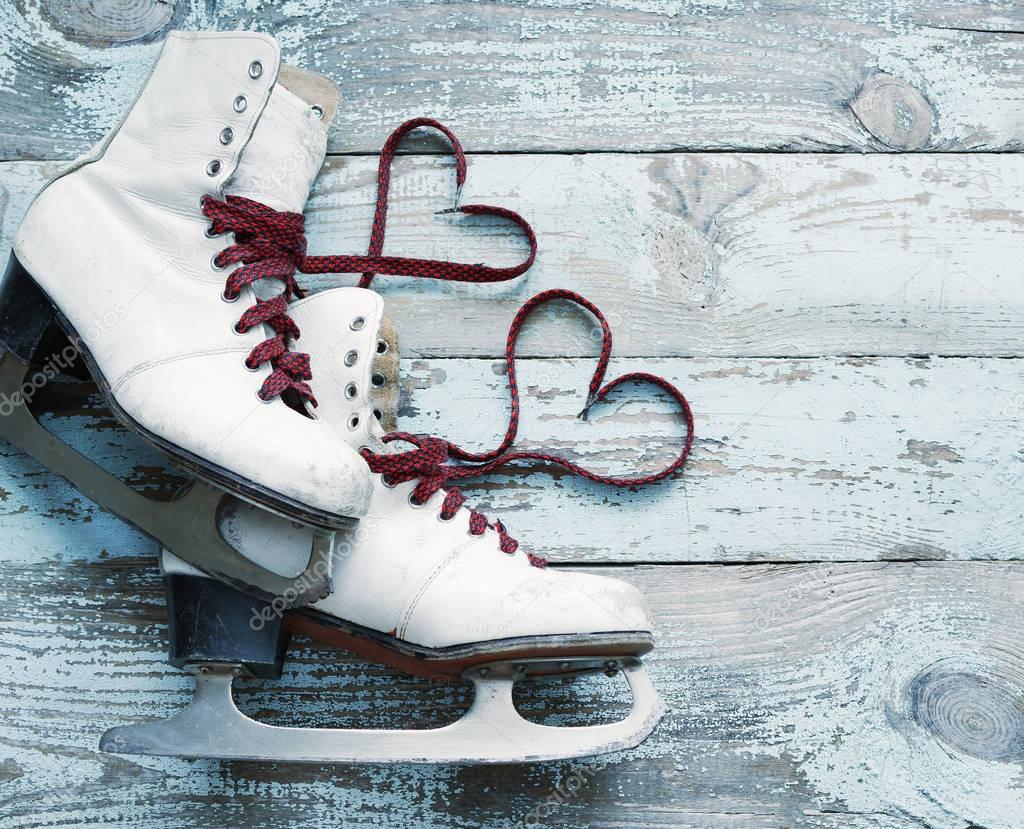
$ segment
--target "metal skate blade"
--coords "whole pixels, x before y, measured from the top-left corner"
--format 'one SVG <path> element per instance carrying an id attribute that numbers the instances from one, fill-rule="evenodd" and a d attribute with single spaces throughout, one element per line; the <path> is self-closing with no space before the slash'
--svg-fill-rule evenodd
<path id="1" fill-rule="evenodd" d="M 111 753 L 287 762 L 348 763 L 439 763 L 490 764 L 532 762 L 590 756 L 632 748 L 649 736 L 666 710 L 642 664 L 622 668 L 634 696 L 634 705 L 628 717 L 616 723 L 576 727 L 559 727 L 536 724 L 523 719 L 512 703 L 513 676 L 471 677 L 475 688 L 474 701 L 461 720 L 440 728 L 416 730 L 347 729 L 317 729 L 271 726 L 252 720 L 237 709 L 231 695 L 232 680 L 241 671 L 237 666 L 212 665 L 200 667 L 193 701 L 184 709 L 168 719 L 137 725 L 112 728 L 101 737 L 100 749 Z"/>
<path id="2" fill-rule="evenodd" d="M 276 599 L 289 608 L 313 603 L 331 592 L 333 532 L 310 530 L 308 559 L 304 571 L 296 577 L 284 576 L 259 564 L 234 547 L 218 530 L 218 520 L 224 499 L 235 496 L 230 490 L 196 479 L 172 501 L 157 501 L 136 490 L 45 429 L 28 407 L 21 391 L 28 370 L 10 353 L 0 354 L 0 399 L 19 402 L 0 418 L 0 437 L 70 483 L 98 505 L 127 521 L 177 555 L 212 576 L 270 601 Z"/>

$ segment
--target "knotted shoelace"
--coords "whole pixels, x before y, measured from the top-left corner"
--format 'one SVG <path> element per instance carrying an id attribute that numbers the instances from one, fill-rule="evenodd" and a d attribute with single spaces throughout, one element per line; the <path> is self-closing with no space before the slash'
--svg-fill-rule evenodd
<path id="1" fill-rule="evenodd" d="M 214 257 L 214 267 L 222 268 L 241 263 L 227 278 L 223 298 L 234 302 L 245 287 L 260 280 L 271 279 L 283 282 L 284 291 L 271 299 L 259 299 L 240 316 L 236 328 L 241 334 L 260 324 L 270 325 L 275 335 L 256 346 L 246 358 L 246 366 L 254 370 L 268 361 L 274 369 L 257 392 L 260 398 L 268 401 L 290 389 L 315 407 L 316 401 L 309 383 L 312 378 L 309 357 L 290 348 L 301 332 L 286 311 L 291 300 L 304 295 L 295 280 L 295 273 L 317 274 L 361 273 L 360 287 L 368 287 L 374 276 L 379 274 L 482 283 L 504 281 L 520 276 L 533 265 L 538 243 L 531 227 L 518 213 L 504 208 L 478 204 L 458 205 L 458 199 L 468 171 L 462 145 L 450 130 L 434 119 L 416 118 L 401 124 L 386 141 L 379 158 L 377 198 L 368 254 L 307 256 L 303 214 L 275 210 L 257 201 L 229 194 L 222 200 L 204 195 L 201 209 L 210 222 L 209 235 L 233 232 L 235 242 Z M 420 126 L 439 130 L 451 143 L 455 158 L 457 193 L 455 207 L 439 212 L 494 216 L 511 221 L 523 232 L 531 248 L 528 257 L 516 266 L 501 267 L 436 260 L 382 255 L 387 217 L 391 167 L 396 151 L 404 136 Z"/>
<path id="2" fill-rule="evenodd" d="M 383 475 L 385 484 L 391 486 L 413 480 L 419 481 L 409 496 L 413 505 L 421 505 L 449 482 L 486 474 L 509 463 L 527 460 L 565 469 L 588 480 L 621 488 L 644 486 L 666 478 L 683 467 L 691 450 L 694 437 L 693 411 L 683 393 L 665 378 L 645 372 L 630 372 L 602 385 L 611 355 L 612 335 L 606 319 L 598 308 L 582 296 L 566 289 L 553 289 L 536 294 L 521 307 L 510 325 L 505 354 L 510 400 L 510 416 L 505 436 L 497 448 L 488 452 L 474 453 L 442 438 L 419 436 L 404 432 L 391 433 L 383 438 L 384 442 L 400 441 L 414 445 L 413 450 L 385 454 L 363 449 L 361 453 L 372 471 Z M 649 384 L 662 389 L 678 403 L 686 425 L 686 438 L 679 455 L 661 471 L 637 477 L 624 477 L 599 474 L 561 456 L 537 451 L 509 451 L 518 433 L 520 407 L 515 351 L 520 331 L 527 318 L 540 306 L 555 300 L 568 300 L 587 310 L 597 319 L 602 330 L 602 345 L 596 368 L 589 385 L 587 401 L 578 418 L 587 419 L 590 409 L 614 389 L 626 383 Z M 470 510 L 469 532 L 481 536 L 489 527 L 498 533 L 500 550 L 513 555 L 519 546 L 500 521 L 489 522 L 484 514 Z M 447 489 L 439 514 L 441 520 L 452 520 L 466 499 L 457 486 Z M 539 567 L 547 566 L 545 559 L 529 554 L 530 563 Z M 448 463 L 453 459 L 462 463 Z"/>

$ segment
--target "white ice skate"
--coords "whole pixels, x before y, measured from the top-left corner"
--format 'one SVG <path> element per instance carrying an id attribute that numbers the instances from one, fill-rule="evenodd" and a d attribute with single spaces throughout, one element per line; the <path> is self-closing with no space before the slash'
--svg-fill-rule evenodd
<path id="1" fill-rule="evenodd" d="M 281 66 L 277 42 L 259 33 L 170 33 L 147 83 L 121 123 L 89 154 L 47 185 L 30 207 L 17 233 L 3 288 L 3 346 L 24 361 L 44 365 L 49 359 L 47 333 L 59 329 L 78 348 L 110 405 L 121 421 L 173 457 L 178 465 L 257 504 L 317 526 L 333 527 L 365 512 L 371 492 L 364 465 L 346 442 L 332 440 L 309 414 L 313 398 L 305 356 L 292 350 L 296 332 L 287 311 L 295 292 L 293 276 L 304 252 L 301 222 L 285 222 L 278 211 L 301 211 L 325 155 L 325 117 L 334 113 L 338 91 L 317 75 Z M 248 199 L 245 206 L 211 232 L 210 208 L 226 193 Z"/>
<path id="2" fill-rule="evenodd" d="M 556 569 L 522 550 L 501 525 L 465 507 L 462 494 L 442 484 L 519 459 L 545 460 L 608 483 L 635 486 L 668 476 L 683 465 L 692 439 L 692 418 L 683 395 L 662 379 L 634 373 L 601 387 L 611 339 L 603 319 L 589 303 L 565 291 L 549 291 L 532 299 L 517 317 L 507 346 L 514 415 L 505 439 L 496 451 L 474 456 L 442 440 L 384 433 L 394 425 L 398 345 L 375 292 L 343 287 L 298 302 L 292 312 L 306 334 L 315 373 L 323 381 L 322 418 L 361 447 L 375 478 L 370 510 L 357 527 L 338 531 L 334 541 L 333 593 L 312 606 L 282 613 L 288 602 L 258 601 L 211 579 L 166 551 L 162 559 L 168 598 L 172 662 L 197 673 L 197 694 L 189 707 L 168 720 L 112 729 L 103 737 L 102 748 L 113 752 L 302 761 L 507 763 L 599 754 L 635 746 L 649 735 L 664 709 L 639 659 L 653 647 L 652 628 L 641 594 L 627 583 L 611 578 Z M 509 453 L 518 418 L 514 349 L 519 326 L 535 307 L 558 297 L 572 299 L 597 313 L 605 332 L 605 348 L 590 390 L 588 407 L 624 381 L 654 382 L 672 394 L 682 407 L 687 429 L 686 443 L 676 461 L 660 473 L 635 480 L 596 476 L 566 461 L 539 453 Z M 285 728 L 260 724 L 237 711 L 230 694 L 236 675 L 279 676 L 289 633 L 296 631 L 416 675 L 474 683 L 474 705 L 460 721 L 439 729 L 411 730 Z M 512 704 L 512 685 L 518 680 L 580 675 L 596 671 L 623 672 L 635 696 L 632 712 L 620 722 L 585 727 L 553 727 L 525 721 Z M 289 538 L 277 518 L 242 505 L 225 520 L 224 534 L 255 559 L 273 560 L 281 571 L 299 572 L 306 544 L 299 534 Z M 357 371 L 346 366 L 342 356 L 352 348 L 353 327 L 379 330 L 373 362 Z M 472 463 L 452 467 L 448 454 Z M 415 441 L 411 451 L 399 451 L 401 441 Z"/>

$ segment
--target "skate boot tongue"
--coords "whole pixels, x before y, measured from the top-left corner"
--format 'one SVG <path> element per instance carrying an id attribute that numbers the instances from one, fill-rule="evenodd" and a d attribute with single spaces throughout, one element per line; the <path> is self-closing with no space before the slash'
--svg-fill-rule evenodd
<path id="1" fill-rule="evenodd" d="M 379 440 L 385 433 L 396 430 L 399 395 L 399 353 L 397 332 L 393 323 L 384 313 L 383 299 L 375 291 L 354 287 L 342 287 L 320 291 L 291 304 L 289 313 L 302 332 L 300 346 L 309 354 L 319 402 L 317 416 L 327 425 L 342 432 L 350 444 L 358 448 L 366 445 L 377 451 L 389 451 Z"/>
<path id="2" fill-rule="evenodd" d="M 301 213 L 308 198 L 313 182 L 325 159 L 328 128 L 338 107 L 339 95 L 336 85 L 325 76 L 283 65 L 265 108 L 241 157 L 234 175 L 225 185 L 225 192 L 258 201 L 276 210 Z"/>

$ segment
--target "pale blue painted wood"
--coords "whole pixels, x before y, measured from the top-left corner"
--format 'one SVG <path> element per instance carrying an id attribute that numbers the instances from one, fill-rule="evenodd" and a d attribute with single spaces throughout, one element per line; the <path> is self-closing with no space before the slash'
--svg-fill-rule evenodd
<path id="1" fill-rule="evenodd" d="M 115 557 L 91 562 L 4 564 L 5 592 L 0 611 L 0 821 L 5 828 L 62 825 L 207 826 L 519 826 L 546 806 L 540 825 L 768 829 L 784 826 L 819 829 L 962 829 L 964 816 L 989 829 L 1012 829 L 1023 805 L 1017 750 L 1024 726 L 1016 700 L 1024 639 L 1015 620 L 1022 584 L 1018 565 L 1002 563 L 624 568 L 616 572 L 638 583 L 654 609 L 660 648 L 650 661 L 653 678 L 671 708 L 668 717 L 647 744 L 607 759 L 488 769 L 276 765 L 122 757 L 97 753 L 97 740 L 106 726 L 168 714 L 187 702 L 190 680 L 164 665 L 161 599 L 152 560 Z M 238 695 L 245 711 L 271 722 L 310 725 L 436 725 L 465 703 L 464 691 L 430 684 L 299 643 L 280 682 L 248 684 Z M 577 722 L 617 708 L 621 686 L 603 678 L 590 683 L 542 685 L 523 695 L 524 711 L 574 711 Z"/>
<path id="2" fill-rule="evenodd" d="M 559 0 L 494 4 L 325 0 L 222 0 L 214 4 L 203 0 L 138 0 L 129 4 L 82 4 L 45 0 L 0 7 L 0 28 L 10 46 L 0 64 L 0 89 L 14 118 L 0 129 L 1 157 L 73 155 L 118 121 L 123 101 L 130 100 L 155 56 L 155 43 L 169 26 L 187 29 L 260 29 L 280 38 L 287 61 L 331 75 L 345 93 L 330 145 L 335 152 L 376 151 L 388 128 L 417 113 L 450 118 L 470 150 L 760 150 L 848 152 L 905 150 L 1014 151 L 1022 144 L 1020 72 L 1022 12 L 1014 2 L 962 4 L 952 0 L 855 0 L 825 9 L 813 2 L 711 2 L 660 0 L 587 5 Z"/>
<path id="3" fill-rule="evenodd" d="M 496 356 L 513 309 L 536 289 L 569 284 L 598 300 L 615 324 L 621 355 L 660 355 L 613 365 L 662 371 L 690 393 L 699 419 L 697 452 L 684 478 L 643 493 L 614 493 L 536 473 L 500 475 L 467 491 L 539 551 L 570 562 L 617 562 L 612 571 L 636 582 L 653 604 L 659 646 L 649 664 L 672 713 L 647 744 L 620 757 L 522 768 L 303 767 L 101 756 L 95 746 L 106 726 L 173 712 L 187 700 L 191 681 L 164 664 L 163 604 L 152 544 L 19 454 L 0 449 L 0 827 L 76 826 L 675 827 L 682 829 L 1019 829 L 1024 645 L 1019 627 L 1020 563 L 917 560 L 1020 557 L 1024 398 L 1019 362 L 1024 300 L 1014 267 L 1020 259 L 1022 167 L 1015 156 L 561 155 L 475 156 L 466 196 L 519 208 L 541 231 L 543 255 L 529 278 L 503 287 L 382 284 L 411 354 Z M 455 125 L 471 150 L 614 148 L 1012 149 L 1020 144 L 1020 12 L 1011 5 L 855 1 L 834 14 L 777 4 L 654 3 L 582 10 L 566 4 L 271 3 L 265 0 L 97 5 L 38 1 L 0 9 L 0 140 L 7 154 L 73 155 L 115 122 L 158 47 L 138 40 L 166 25 L 274 28 L 291 57 L 342 80 L 346 100 L 332 140 L 335 151 L 375 151 L 391 126 L 426 106 Z M 465 703 L 465 689 L 436 687 L 299 642 L 282 682 L 251 685 L 239 694 L 244 709 L 273 723 L 435 725 Z M 648 464 L 666 456 L 680 432 L 663 407 L 619 400 L 587 427 L 574 420 L 590 363 L 550 358 L 525 365 L 524 442 L 571 450 L 590 463 L 625 470 L 643 446 Z M 407 360 L 406 426 L 490 446 L 504 421 L 502 378 L 489 360 Z M 428 214 L 451 198 L 448 159 L 402 159 L 389 250 L 512 262 L 522 247 L 503 227 L 441 226 Z M 373 158 L 333 158 L 310 203 L 311 246 L 322 251 L 362 249 L 370 219 Z M 159 482 L 161 460 L 93 411 L 48 418 L 48 425 L 129 479 Z M 603 679 L 593 686 L 540 688 L 522 698 L 526 709 L 582 720 L 622 700 L 616 685 Z M 0 164 L 0 240 L 7 245 L 33 193 L 60 165 L 46 161 Z M 587 326 L 552 314 L 524 338 L 524 352 L 549 357 L 593 352 Z M 832 559 L 815 565 L 625 567 L 632 561 L 780 561 Z M 893 354 L 884 360 L 834 359 L 822 353 Z M 943 353 L 947 359 L 904 359 L 905 353 Z M 914 563 L 862 562 L 909 557 Z"/>
<path id="4" fill-rule="evenodd" d="M 695 452 L 682 475 L 648 488 L 619 490 L 567 476 L 511 467 L 463 486 L 472 504 L 500 518 L 526 547 L 560 562 L 693 562 L 912 559 L 1017 559 L 1024 517 L 1018 495 L 1024 471 L 1024 368 L 1018 360 L 984 359 L 884 359 L 750 360 L 614 359 L 608 376 L 646 369 L 669 378 L 689 395 L 697 418 Z M 683 425 L 675 410 L 640 387 L 627 389 L 594 410 L 586 424 L 576 419 L 593 364 L 590 360 L 524 360 L 520 378 L 524 396 L 519 447 L 562 452 L 599 471 L 632 475 L 655 470 L 669 462 L 682 447 Z M 4 533 L 0 557 L 22 562 L 61 551 L 64 557 L 145 554 L 153 545 L 24 457 L 9 451 L 0 468 Z M 508 408 L 502 362 L 483 360 L 405 360 L 402 367 L 406 380 L 400 426 L 415 432 L 440 435 L 477 450 L 495 447 L 504 431 Z M 48 421 L 58 433 L 125 479 L 150 484 L 160 480 L 161 457 L 114 424 L 95 396 L 84 414 L 65 413 Z"/>

